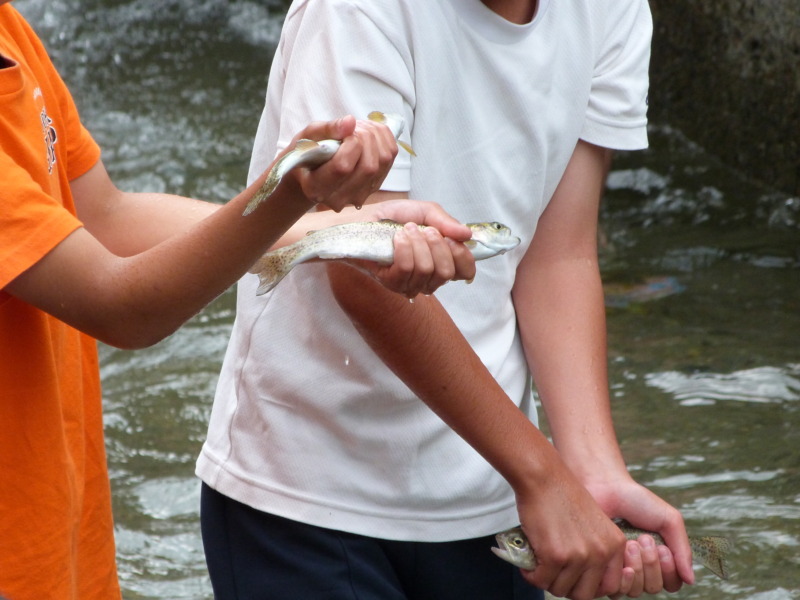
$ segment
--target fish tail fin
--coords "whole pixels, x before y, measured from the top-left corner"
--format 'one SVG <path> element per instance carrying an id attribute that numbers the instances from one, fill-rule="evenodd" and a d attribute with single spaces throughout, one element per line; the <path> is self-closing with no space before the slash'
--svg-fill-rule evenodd
<path id="1" fill-rule="evenodd" d="M 266 253 L 250 268 L 249 272 L 259 275 L 259 285 L 255 294 L 260 296 L 274 289 L 278 284 L 288 273 L 291 267 L 285 260 L 283 249 L 279 249 L 274 251 Z"/>
<path id="2" fill-rule="evenodd" d="M 390 126 L 389 117 L 385 113 L 378 111 L 371 111 L 368 116 L 369 120 Z M 407 152 L 412 156 L 416 157 L 417 156 L 411 145 L 398 139 L 397 142 L 398 146 Z M 400 128 L 394 135 L 398 138 L 400 133 L 402 133 L 402 126 L 400 126 Z M 392 115 L 396 121 L 397 116 Z"/>
<path id="3" fill-rule="evenodd" d="M 728 566 L 728 554 L 731 548 L 731 544 L 728 538 L 712 536 L 708 537 L 700 538 L 692 547 L 694 554 L 699 562 L 711 571 L 721 579 L 728 579 L 729 575 Z"/>
<path id="4" fill-rule="evenodd" d="M 408 143 L 398 140 L 397 142 L 399 146 L 407 152 L 412 156 L 416 157 L 417 156 L 414 150 Z"/>

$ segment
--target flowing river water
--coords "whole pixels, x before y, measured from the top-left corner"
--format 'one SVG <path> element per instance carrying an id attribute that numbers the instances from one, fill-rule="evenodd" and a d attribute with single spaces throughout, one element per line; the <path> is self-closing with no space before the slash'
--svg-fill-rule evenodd
<path id="1" fill-rule="evenodd" d="M 666 123 L 654 123 L 649 151 L 618 155 L 610 176 L 602 213 L 602 257 L 608 300 L 611 389 L 618 433 L 633 476 L 682 509 L 691 533 L 729 535 L 734 541 L 730 580 L 723 582 L 700 569 L 697 585 L 679 592 L 677 598 L 785 600 L 800 596 L 800 201 L 741 178 Z M 130 0 L 17 0 L 15 4 L 40 32 L 74 94 L 85 121 L 103 147 L 105 163 L 120 188 L 139 191 L 167 191 L 222 202 L 242 189 L 271 59 L 286 8 L 282 1 Z M 101 346 L 106 432 L 114 499 L 119 568 L 125 599 L 211 599 L 199 533 L 198 513 L 199 489 L 192 468 L 205 434 L 217 375 L 234 315 L 234 292 L 227 292 L 171 338 L 148 350 L 129 352 Z"/>

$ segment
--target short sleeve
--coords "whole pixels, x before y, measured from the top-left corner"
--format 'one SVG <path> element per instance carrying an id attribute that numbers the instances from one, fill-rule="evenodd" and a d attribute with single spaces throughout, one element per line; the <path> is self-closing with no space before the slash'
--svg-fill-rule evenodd
<path id="1" fill-rule="evenodd" d="M 57 98 L 59 107 L 60 127 L 65 134 L 61 136 L 64 146 L 59 149 L 63 152 L 67 179 L 70 181 L 86 173 L 100 158 L 101 151 L 99 146 L 82 123 L 75 101 L 67 86 L 54 66 L 48 58 L 42 61 L 42 67 L 47 73 L 47 81 L 50 88 L 52 97 Z"/>
<path id="2" fill-rule="evenodd" d="M 623 150 L 633 150 L 647 147 L 647 99 L 649 83 L 649 67 L 652 32 L 652 17 L 647 0 L 633 0 L 626 2 L 607 2 L 605 35 L 599 49 L 584 126 L 580 137 L 588 142 L 605 147 Z"/>
<path id="3" fill-rule="evenodd" d="M 4 52 L 16 63 L 0 72 L 0 176 L 0 289 L 38 261 L 81 224 L 76 215 L 69 182 L 85 173 L 99 160 L 100 150 L 81 122 L 71 95 L 49 58 L 45 49 L 28 24 L 13 11 L 5 10 L 2 31 Z"/>
<path id="4" fill-rule="evenodd" d="M 29 174 L 5 154 L 0 151 L 0 172 L 4 173 L 0 181 L 0 202 L 2 206 L 0 213 L 0 289 L 37 262 L 73 231 L 81 226 L 81 222 L 54 199 L 42 191 L 40 185 L 33 180 Z"/>
<path id="5" fill-rule="evenodd" d="M 280 108 L 280 113 L 272 116 L 281 123 L 276 149 L 285 148 L 297 132 L 312 121 L 335 119 L 347 114 L 363 120 L 373 111 L 402 114 L 408 126 L 401 138 L 413 145 L 410 137 L 415 99 L 413 76 L 413 63 L 405 45 L 397 41 L 406 35 L 401 32 L 402 18 L 389 2 L 362 3 L 345 0 L 325 0 L 302 3 L 287 16 L 281 43 L 273 65 L 268 90 L 267 106 Z M 410 186 L 410 159 L 401 151 L 381 189 L 407 191 Z"/>

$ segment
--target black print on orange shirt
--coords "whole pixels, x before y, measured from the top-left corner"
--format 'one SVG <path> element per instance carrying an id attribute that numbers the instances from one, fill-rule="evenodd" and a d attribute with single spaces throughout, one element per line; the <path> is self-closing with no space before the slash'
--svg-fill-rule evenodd
<path id="1" fill-rule="evenodd" d="M 48 116 L 44 107 L 40 115 L 44 138 L 47 151 L 48 173 L 52 173 L 52 168 L 56 161 L 55 146 L 57 139 L 57 133 L 52 124 L 52 120 Z"/>

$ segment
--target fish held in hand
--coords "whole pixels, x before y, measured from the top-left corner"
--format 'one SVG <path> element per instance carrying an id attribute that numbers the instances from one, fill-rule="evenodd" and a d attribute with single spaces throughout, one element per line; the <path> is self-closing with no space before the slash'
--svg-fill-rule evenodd
<path id="1" fill-rule="evenodd" d="M 315 259 L 332 260 L 361 259 L 384 264 L 392 264 L 394 256 L 393 235 L 404 226 L 390 219 L 380 221 L 345 223 L 310 232 L 302 239 L 290 245 L 268 252 L 249 271 L 258 274 L 260 282 L 256 295 L 261 295 L 273 289 L 296 265 Z M 520 239 L 512 234 L 509 228 L 501 223 L 467 223 L 472 232 L 472 238 L 464 243 L 469 248 L 476 260 L 481 260 L 502 254 L 514 248 L 520 243 Z M 427 227 L 419 226 L 421 230 Z"/>
<path id="2" fill-rule="evenodd" d="M 286 173 L 299 166 L 313 168 L 322 165 L 333 157 L 342 143 L 337 140 L 323 140 L 318 142 L 306 139 L 297 140 L 294 149 L 288 152 L 278 160 L 269 172 L 265 181 L 249 201 L 242 216 L 248 216 L 264 201 L 273 193 Z"/>
<path id="3" fill-rule="evenodd" d="M 386 125 L 389 129 L 397 141 L 399 147 L 403 149 L 412 156 L 416 156 L 415 152 L 411 146 L 405 142 L 401 141 L 399 138 L 405 127 L 405 120 L 399 115 L 391 113 L 383 113 L 379 111 L 374 111 L 368 114 L 368 119 Z"/>
<path id="4" fill-rule="evenodd" d="M 491 547 L 492 552 L 502 559 L 520 568 L 528 570 L 535 570 L 537 563 L 533 549 L 521 527 L 516 527 L 500 533 L 495 536 L 499 547 Z M 727 555 L 731 545 L 727 538 L 716 536 L 689 538 L 694 561 L 710 570 L 721 579 L 728 579 Z M 635 540 L 641 535 L 646 534 L 652 536 L 657 545 L 666 545 L 663 539 L 658 533 L 642 530 L 631 526 L 626 520 L 614 519 L 615 523 L 623 532 L 628 540 Z"/>
<path id="5" fill-rule="evenodd" d="M 329 140 L 315 141 L 307 139 L 297 140 L 295 147 L 280 158 L 270 170 L 265 181 L 249 201 L 244 211 L 243 216 L 249 215 L 264 201 L 272 194 L 286 174 L 293 169 L 299 167 L 315 168 L 330 160 L 338 150 L 342 142 L 338 140 Z M 386 125 L 398 141 L 398 145 L 414 156 L 416 155 L 411 146 L 398 140 L 404 129 L 405 123 L 401 116 L 394 114 L 387 114 L 377 111 L 373 111 L 367 116 L 370 120 Z"/>

